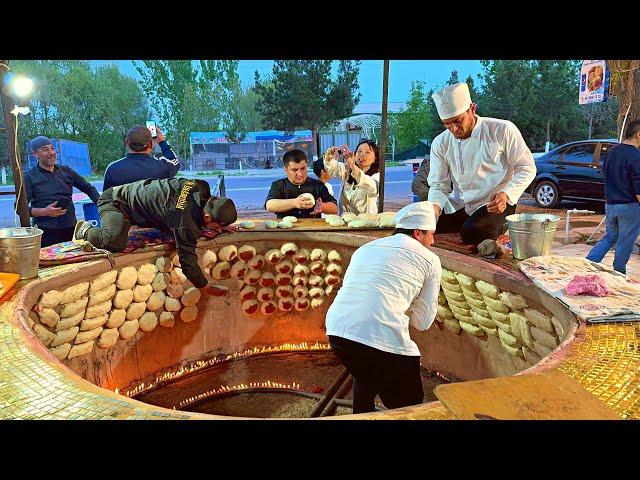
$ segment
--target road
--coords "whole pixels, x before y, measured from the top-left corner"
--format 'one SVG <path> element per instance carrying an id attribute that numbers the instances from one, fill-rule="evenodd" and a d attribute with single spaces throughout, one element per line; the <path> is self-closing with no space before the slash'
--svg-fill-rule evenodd
<path id="1" fill-rule="evenodd" d="M 258 175 L 236 176 L 225 176 L 226 195 L 234 201 L 238 209 L 262 208 L 272 181 L 283 176 L 282 170 Z M 411 184 L 413 176 L 411 166 L 406 167 L 392 167 L 387 169 L 385 184 L 385 200 L 409 200 L 411 194 Z M 15 195 L 1 195 L 0 200 L 0 227 L 14 226 L 14 216 L 13 211 L 15 199 Z M 78 190 L 74 189 L 74 199 L 77 219 L 84 219 L 82 208 L 77 199 L 85 197 Z M 336 198 L 338 197 L 340 188 L 340 181 L 333 178 L 330 182 L 333 187 Z M 102 187 L 102 181 L 89 182 L 101 193 Z M 0 191 L 13 191 L 14 187 L 10 185 L 0 186 Z M 213 177 L 194 177 L 196 178 L 211 181 Z"/>

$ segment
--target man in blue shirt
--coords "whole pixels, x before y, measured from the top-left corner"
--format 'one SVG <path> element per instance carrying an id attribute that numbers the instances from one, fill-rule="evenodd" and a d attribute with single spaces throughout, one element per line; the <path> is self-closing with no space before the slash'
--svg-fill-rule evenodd
<path id="1" fill-rule="evenodd" d="M 135 182 L 140 180 L 170 178 L 176 175 L 180 167 L 179 160 L 166 140 L 161 130 L 157 127 L 157 137 L 153 138 L 148 128 L 143 125 L 136 125 L 128 131 L 125 141 L 128 151 L 125 157 L 113 162 L 107 166 L 104 177 L 103 192 L 111 187 Z M 159 145 L 163 155 L 158 159 L 151 155 L 153 148 L 155 144 Z"/>
<path id="2" fill-rule="evenodd" d="M 57 165 L 57 154 L 50 139 L 44 136 L 39 136 L 31 140 L 29 147 L 32 153 L 38 161 L 37 165 L 27 172 L 24 178 L 29 214 L 33 218 L 32 223 L 43 231 L 41 247 L 72 240 L 73 233 L 76 220 L 74 205 L 72 199 L 73 187 L 77 188 L 89 196 L 96 205 L 100 195 L 95 188 L 71 168 L 65 165 Z"/>
<path id="3" fill-rule="evenodd" d="M 604 162 L 605 192 L 606 234 L 589 252 L 587 259 L 599 263 L 615 244 L 614 270 L 626 274 L 626 265 L 631 255 L 635 243 L 640 231 L 640 149 L 640 120 L 635 120 L 628 124 L 623 142 L 611 148 Z"/>

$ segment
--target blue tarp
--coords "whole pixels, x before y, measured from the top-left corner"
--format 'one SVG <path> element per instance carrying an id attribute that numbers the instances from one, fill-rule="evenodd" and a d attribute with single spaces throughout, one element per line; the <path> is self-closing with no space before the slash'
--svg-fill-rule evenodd
<path id="1" fill-rule="evenodd" d="M 66 165 L 73 169 L 81 176 L 91 176 L 91 168 L 88 144 L 68 140 L 51 138 L 52 142 L 57 154 L 57 163 L 60 165 Z M 29 151 L 28 142 L 25 149 L 28 153 L 27 161 L 23 167 L 26 172 L 37 164 L 37 160 Z"/>
<path id="2" fill-rule="evenodd" d="M 264 131 L 252 131 L 247 133 L 244 139 L 241 143 L 255 143 L 258 141 L 270 141 L 274 140 L 286 142 L 299 141 L 311 141 L 312 134 L 311 130 L 306 130 L 294 131 L 292 135 L 286 135 L 284 131 L 272 130 Z M 229 143 L 226 131 L 218 132 L 190 132 L 190 140 L 191 144 L 204 144 Z"/>

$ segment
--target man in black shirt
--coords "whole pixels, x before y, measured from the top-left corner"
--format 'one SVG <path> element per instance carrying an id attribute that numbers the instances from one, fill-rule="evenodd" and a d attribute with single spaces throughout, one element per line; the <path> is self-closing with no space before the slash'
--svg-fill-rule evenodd
<path id="1" fill-rule="evenodd" d="M 39 136 L 31 140 L 29 146 L 38 163 L 24 175 L 24 181 L 29 213 L 33 219 L 32 223 L 43 231 L 41 242 L 41 248 L 62 242 L 72 240 L 74 228 L 76 221 L 75 210 L 72 198 L 74 186 L 90 197 L 96 205 L 100 194 L 94 187 L 69 166 L 57 164 L 57 156 L 56 151 L 50 139 L 44 136 Z"/>
<path id="2" fill-rule="evenodd" d="M 308 177 L 307 156 L 302 150 L 295 149 L 285 153 L 283 157 L 284 170 L 287 178 L 277 180 L 272 183 L 264 206 L 268 211 L 276 213 L 277 217 L 294 216 L 300 218 L 319 218 L 322 213 L 329 214 L 337 214 L 337 201 L 329 192 L 324 183 L 318 180 Z M 309 196 L 304 194 L 311 194 L 313 201 Z"/>
<path id="3" fill-rule="evenodd" d="M 95 247 L 117 252 L 123 250 L 128 240 L 128 232 L 131 225 L 154 228 L 173 234 L 183 273 L 196 288 L 203 288 L 207 286 L 207 281 L 197 262 L 196 245 L 204 227 L 220 230 L 236 221 L 237 215 L 234 203 L 230 199 L 211 196 L 209 184 L 205 181 L 174 177 L 167 179 L 148 179 L 110 188 L 103 192 L 98 202 L 98 206 L 102 227 L 94 227 L 88 222 L 78 222 L 73 236 L 76 241 L 86 240 Z M 206 293 L 215 294 L 206 289 Z"/>

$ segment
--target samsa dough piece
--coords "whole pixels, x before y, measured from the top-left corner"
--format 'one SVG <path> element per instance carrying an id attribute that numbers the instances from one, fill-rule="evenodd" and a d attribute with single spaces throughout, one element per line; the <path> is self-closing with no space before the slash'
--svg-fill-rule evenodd
<path id="1" fill-rule="evenodd" d="M 474 311 L 470 311 L 471 315 L 477 325 L 485 327 L 489 329 L 495 329 L 496 327 L 495 323 L 489 318 L 487 318 L 479 314 Z"/>
<path id="2" fill-rule="evenodd" d="M 437 316 L 442 319 L 445 320 L 450 320 L 454 318 L 453 312 L 444 306 L 440 305 L 438 305 L 437 310 Z"/>
<path id="3" fill-rule="evenodd" d="M 238 258 L 243 261 L 245 262 L 249 260 L 254 257 L 257 253 L 256 249 L 254 246 L 250 245 L 242 245 L 238 250 Z"/>
<path id="4" fill-rule="evenodd" d="M 308 294 L 308 289 L 304 286 L 296 286 L 293 290 L 293 295 L 295 298 L 299 298 L 306 297 Z"/>
<path id="5" fill-rule="evenodd" d="M 126 310 L 122 309 L 115 309 L 110 312 L 109 317 L 105 325 L 106 328 L 117 328 L 121 326 L 124 322 L 126 318 Z"/>
<path id="6" fill-rule="evenodd" d="M 523 345 L 522 350 L 525 360 L 532 365 L 534 365 L 540 362 L 541 361 L 541 357 L 535 352 L 528 348 L 524 346 Z"/>
<path id="7" fill-rule="evenodd" d="M 83 331 L 79 332 L 75 339 L 74 344 L 76 345 L 83 344 L 89 342 L 93 340 L 99 336 L 103 330 L 102 326 L 88 331 Z"/>
<path id="8" fill-rule="evenodd" d="M 89 282 L 84 282 L 67 288 L 61 292 L 62 297 L 59 304 L 65 305 L 73 302 L 79 299 L 87 294 L 89 287 Z"/>
<path id="9" fill-rule="evenodd" d="M 293 310 L 294 304 L 294 300 L 290 298 L 280 298 L 278 301 L 278 310 L 288 312 Z"/>
<path id="10" fill-rule="evenodd" d="M 155 293 L 156 292 L 161 292 L 165 290 L 167 285 L 170 281 L 170 278 L 168 274 L 163 272 L 158 272 L 151 285 Z"/>
<path id="11" fill-rule="evenodd" d="M 88 292 L 90 296 L 96 295 L 97 293 L 102 291 L 108 287 L 115 284 L 118 272 L 117 270 L 111 270 L 100 275 L 90 283 L 89 292 Z"/>
<path id="12" fill-rule="evenodd" d="M 138 273 L 135 267 L 131 266 L 127 266 L 122 269 L 119 273 L 117 279 L 116 284 L 119 290 L 126 290 L 133 289 L 137 281 Z"/>
<path id="13" fill-rule="evenodd" d="M 263 287 L 267 288 L 275 286 L 276 278 L 273 273 L 265 271 L 261 275 L 259 282 L 260 286 Z"/>
<path id="14" fill-rule="evenodd" d="M 332 250 L 328 253 L 327 258 L 328 260 L 333 263 L 341 263 L 341 257 L 339 253 L 335 250 Z"/>
<path id="15" fill-rule="evenodd" d="M 283 253 L 278 249 L 269 249 L 264 256 L 266 262 L 272 264 L 276 264 L 281 261 L 284 257 Z"/>
<path id="16" fill-rule="evenodd" d="M 196 306 L 188 306 L 190 307 L 185 307 L 180 313 L 180 317 L 183 322 L 188 323 L 192 322 L 197 319 L 198 309 Z"/>
<path id="17" fill-rule="evenodd" d="M 448 301 L 465 302 L 466 304 L 465 296 L 461 293 L 450 291 L 446 289 L 444 289 L 444 294 Z"/>
<path id="18" fill-rule="evenodd" d="M 479 292 L 470 290 L 463 286 L 461 286 L 462 292 L 466 298 L 472 298 L 479 301 L 483 301 L 483 295 Z"/>
<path id="19" fill-rule="evenodd" d="M 249 270 L 245 275 L 243 280 L 246 285 L 256 285 L 259 281 L 261 278 L 261 272 L 258 270 Z"/>
<path id="20" fill-rule="evenodd" d="M 239 227 L 242 229 L 251 229 L 255 228 L 255 223 L 252 221 L 243 221 L 239 223 Z"/>
<path id="21" fill-rule="evenodd" d="M 36 336 L 45 346 L 49 346 L 54 339 L 55 338 L 55 334 L 46 329 L 42 325 L 36 324 L 33 329 Z"/>
<path id="22" fill-rule="evenodd" d="M 335 287 L 333 285 L 329 285 L 325 287 L 325 294 L 326 296 L 330 296 L 332 294 Z"/>
<path id="23" fill-rule="evenodd" d="M 379 226 L 377 220 L 373 221 L 372 220 L 356 219 L 357 220 L 353 220 L 347 224 L 348 227 L 353 228 L 369 228 L 375 227 Z"/>
<path id="24" fill-rule="evenodd" d="M 505 344 L 513 348 L 520 348 L 520 345 L 516 337 L 507 333 L 503 330 L 502 329 L 498 329 L 498 333 L 499 337 L 503 344 Z"/>
<path id="25" fill-rule="evenodd" d="M 309 296 L 313 299 L 318 298 L 322 298 L 324 295 L 324 288 L 314 287 L 309 290 Z"/>
<path id="26" fill-rule="evenodd" d="M 89 307 L 102 303 L 106 301 L 111 300 L 116 293 L 116 284 L 112 283 L 102 290 L 98 291 L 89 297 L 88 306 Z"/>
<path id="27" fill-rule="evenodd" d="M 284 217 L 283 217 L 282 221 L 285 221 L 291 223 L 296 223 L 298 220 L 298 218 L 294 216 L 286 216 Z"/>
<path id="28" fill-rule="evenodd" d="M 289 285 L 291 284 L 292 280 L 292 276 L 288 274 L 278 274 L 275 279 L 276 285 L 282 286 Z"/>
<path id="29" fill-rule="evenodd" d="M 84 310 L 88 302 L 88 297 L 84 297 L 64 305 L 60 315 L 61 318 L 65 318 L 73 316 Z"/>
<path id="30" fill-rule="evenodd" d="M 524 310 L 524 314 L 528 321 L 533 325 L 541 329 L 554 334 L 555 331 L 550 318 L 538 311 L 533 309 L 528 308 Z"/>
<path id="31" fill-rule="evenodd" d="M 73 316 L 61 320 L 55 325 L 55 329 L 56 333 L 76 326 L 80 324 L 84 318 L 85 314 L 85 310 L 81 310 L 80 312 Z"/>
<path id="32" fill-rule="evenodd" d="M 528 307 L 525 299 L 520 295 L 513 294 L 509 292 L 503 292 L 499 294 L 500 300 L 512 310 L 520 310 Z"/>
<path id="33" fill-rule="evenodd" d="M 534 340 L 532 336 L 530 331 L 530 327 L 527 321 L 526 317 L 516 312 L 510 312 L 508 316 L 511 323 L 512 331 L 512 335 L 516 337 L 522 343 L 523 343 L 533 350 L 534 347 Z"/>
<path id="34" fill-rule="evenodd" d="M 154 311 L 159 309 L 163 307 L 165 300 L 166 296 L 164 292 L 160 291 L 161 292 L 156 292 L 152 293 L 146 303 L 148 311 Z"/>
<path id="35" fill-rule="evenodd" d="M 234 245 L 226 245 L 220 249 L 218 255 L 219 259 L 223 261 L 230 262 L 234 261 L 238 255 L 238 248 Z"/>
<path id="36" fill-rule="evenodd" d="M 552 353 L 553 350 L 537 341 L 535 342 L 534 343 L 534 349 L 541 357 L 545 357 Z"/>
<path id="37" fill-rule="evenodd" d="M 137 283 L 142 286 L 148 285 L 152 283 L 155 277 L 158 272 L 156 265 L 151 263 L 147 263 L 140 266 L 138 270 L 138 274 Z"/>
<path id="38" fill-rule="evenodd" d="M 63 360 L 66 358 L 70 351 L 72 346 L 71 343 L 65 343 L 61 345 L 58 345 L 60 346 L 50 348 L 49 351 L 59 360 Z"/>
<path id="39" fill-rule="evenodd" d="M 524 358 L 524 354 L 522 353 L 522 349 L 518 347 L 512 347 L 507 344 L 503 342 L 501 342 L 501 343 L 503 347 L 507 352 L 513 356 L 521 358 Z M 500 329 L 499 332 L 497 333 L 500 333 Z"/>
<path id="40" fill-rule="evenodd" d="M 550 349 L 554 349 L 558 346 L 558 342 L 554 335 L 546 331 L 535 326 L 530 326 L 531 334 L 537 343 L 539 343 Z"/>
<path id="41" fill-rule="evenodd" d="M 321 276 L 317 275 L 311 275 L 309 278 L 308 284 L 312 287 L 319 287 L 323 285 L 324 284 L 324 280 Z"/>
<path id="42" fill-rule="evenodd" d="M 85 342 L 72 346 L 67 356 L 68 359 L 75 358 L 73 357 L 84 355 L 89 353 L 93 350 L 94 342 L 92 339 L 91 341 Z"/>
<path id="43" fill-rule="evenodd" d="M 201 297 L 201 293 L 199 289 L 195 287 L 191 287 L 186 290 L 181 298 L 181 301 L 184 306 L 188 307 L 197 305 Z"/>
<path id="44" fill-rule="evenodd" d="M 184 287 L 180 284 L 175 285 L 170 283 L 167 287 L 166 291 L 166 295 L 170 296 L 172 298 L 179 299 L 184 293 Z"/>
<path id="45" fill-rule="evenodd" d="M 156 267 L 160 273 L 167 273 L 171 270 L 172 266 L 171 258 L 167 257 L 160 257 L 156 259 L 155 263 Z"/>
<path id="46" fill-rule="evenodd" d="M 394 217 L 389 215 L 384 215 L 379 218 L 378 219 L 378 226 L 384 228 L 395 228 L 396 223 Z"/>
<path id="47" fill-rule="evenodd" d="M 275 293 L 274 289 L 270 288 L 260 288 L 257 293 L 257 294 L 256 298 L 261 301 L 264 302 L 272 300 L 275 295 Z"/>
<path id="48" fill-rule="evenodd" d="M 485 296 L 484 299 L 485 303 L 487 306 L 495 311 L 505 314 L 509 314 L 509 307 L 508 307 L 503 303 L 499 300 L 496 300 L 488 296 Z"/>
<path id="49" fill-rule="evenodd" d="M 150 283 L 143 285 L 138 285 L 134 288 L 133 301 L 136 302 L 146 302 L 149 298 L 153 292 L 153 287 Z"/>
<path id="50" fill-rule="evenodd" d="M 308 281 L 307 277 L 303 275 L 294 275 L 293 279 L 292 280 L 292 284 L 294 287 L 299 286 L 306 286 Z"/>
<path id="51" fill-rule="evenodd" d="M 165 300 L 165 310 L 169 311 L 170 312 L 176 312 L 180 310 L 181 306 L 181 302 L 178 300 L 170 297 L 166 297 Z"/>
<path id="52" fill-rule="evenodd" d="M 119 334 L 121 339 L 128 339 L 134 336 L 137 332 L 139 328 L 139 322 L 136 318 L 136 320 L 130 320 L 126 321 L 118 328 Z"/>
<path id="53" fill-rule="evenodd" d="M 49 308 L 51 309 L 59 305 L 62 298 L 62 293 L 57 290 L 50 290 L 50 291 L 43 293 L 38 303 L 44 308 Z"/>
<path id="54" fill-rule="evenodd" d="M 447 298 L 448 304 L 450 307 L 454 307 L 454 306 L 460 309 L 469 310 L 470 310 L 470 306 L 468 305 L 466 301 L 457 301 L 451 298 Z"/>
<path id="55" fill-rule="evenodd" d="M 312 309 L 316 309 L 317 308 L 324 302 L 324 298 L 322 297 L 318 298 L 313 298 L 311 301 L 310 305 Z"/>
<path id="56" fill-rule="evenodd" d="M 158 324 L 158 318 L 155 313 L 151 312 L 145 312 L 139 320 L 139 329 L 146 333 L 150 332 L 154 330 Z"/>
<path id="57" fill-rule="evenodd" d="M 119 333 L 117 328 L 112 328 L 108 329 L 104 329 L 96 341 L 97 347 L 104 349 L 110 348 L 114 346 L 119 338 Z"/>
<path id="58" fill-rule="evenodd" d="M 306 298 L 296 298 L 294 302 L 294 308 L 298 311 L 304 311 L 308 309 L 310 305 L 308 298 L 304 297 Z"/>
<path id="59" fill-rule="evenodd" d="M 290 242 L 282 245 L 280 250 L 283 256 L 288 257 L 293 257 L 298 251 L 298 246 L 294 243 Z"/>
<path id="60" fill-rule="evenodd" d="M 267 315 L 271 315 L 276 312 L 278 308 L 276 303 L 273 301 L 267 301 L 269 302 L 265 302 L 261 303 L 260 309 L 262 314 Z"/>
<path id="61" fill-rule="evenodd" d="M 109 317 L 108 313 L 98 317 L 86 319 L 82 320 L 80 324 L 80 332 L 89 331 L 101 327 L 106 323 Z M 76 342 L 79 343 L 84 343 L 82 342 Z"/>
<path id="62" fill-rule="evenodd" d="M 310 274 L 310 270 L 308 266 L 304 265 L 295 265 L 293 271 L 294 275 L 298 275 L 307 276 Z"/>
<path id="63" fill-rule="evenodd" d="M 329 226 L 334 227 L 340 227 L 345 225 L 345 222 L 339 217 L 335 218 L 331 218 L 326 220 L 326 222 Z"/>
<path id="64" fill-rule="evenodd" d="M 276 296 L 280 298 L 288 298 L 293 296 L 293 287 L 289 285 L 285 285 L 287 286 L 278 286 L 276 289 Z M 323 293 L 324 295 L 324 290 Z"/>
<path id="65" fill-rule="evenodd" d="M 41 323 L 50 327 L 55 328 L 59 321 L 60 317 L 56 311 L 51 308 L 42 308 L 38 313 L 39 319 Z M 82 310 L 80 313 L 84 313 Z"/>
<path id="66" fill-rule="evenodd" d="M 247 300 L 254 299 L 255 299 L 257 294 L 257 289 L 254 287 L 249 285 L 245 285 L 240 291 L 240 301 L 243 302 Z"/>
<path id="67" fill-rule="evenodd" d="M 223 261 L 218 263 L 212 268 L 211 273 L 212 278 L 216 280 L 220 280 L 228 278 L 230 274 L 231 270 L 230 262 Z"/>
<path id="68" fill-rule="evenodd" d="M 50 347 L 55 347 L 63 344 L 72 342 L 75 338 L 79 331 L 79 327 L 76 326 L 69 329 L 58 332 L 55 334 L 55 338 L 53 340 L 50 344 Z"/>
<path id="69" fill-rule="evenodd" d="M 173 313 L 171 312 L 162 312 L 159 317 L 159 323 L 161 327 L 170 328 L 174 326 L 175 324 L 175 317 Z"/>
<path id="70" fill-rule="evenodd" d="M 293 227 L 293 223 L 285 221 L 280 221 L 278 224 L 278 228 L 283 229 L 288 229 Z"/>
<path id="71" fill-rule="evenodd" d="M 304 198 L 305 198 L 311 202 L 314 202 L 314 204 L 316 200 L 312 193 L 304 193 L 300 195 Z"/>
<path id="72" fill-rule="evenodd" d="M 461 330 L 461 328 L 460 323 L 455 319 L 444 319 L 444 325 L 447 329 L 455 334 L 459 334 Z"/>
<path id="73" fill-rule="evenodd" d="M 462 288 L 456 283 L 451 283 L 447 281 L 443 277 L 441 281 L 441 288 L 446 291 L 458 293 L 463 293 Z"/>
<path id="74" fill-rule="evenodd" d="M 247 262 L 247 266 L 251 269 L 256 270 L 260 270 L 264 267 L 265 263 L 265 258 L 261 255 L 256 255 L 251 259 Z"/>
<path id="75" fill-rule="evenodd" d="M 443 291 L 441 290 L 439 291 L 438 300 L 438 305 L 445 306 L 447 305 L 447 301 Z"/>
<path id="76" fill-rule="evenodd" d="M 324 283 L 329 286 L 334 286 L 340 283 L 340 277 L 335 275 L 326 275 L 324 278 Z"/>
<path id="77" fill-rule="evenodd" d="M 98 317 L 107 313 L 111 310 L 112 306 L 111 299 L 104 302 L 93 306 L 88 308 L 85 313 L 85 319 L 89 319 L 93 318 Z"/>
<path id="78" fill-rule="evenodd" d="M 496 327 L 490 328 L 480 325 L 480 328 L 488 335 L 495 336 L 493 337 L 498 337 L 498 330 Z"/>
<path id="79" fill-rule="evenodd" d="M 278 228 L 279 223 L 278 221 L 270 220 L 265 220 L 264 223 L 265 228 L 269 229 L 273 229 Z"/>
<path id="80" fill-rule="evenodd" d="M 126 309 L 130 304 L 133 300 L 133 289 L 127 289 L 125 290 L 121 290 L 117 292 L 113 300 L 113 306 L 117 309 Z"/>
<path id="81" fill-rule="evenodd" d="M 171 270 L 170 274 L 170 283 L 175 284 L 180 284 L 184 283 L 188 280 L 187 279 L 182 270 L 180 267 L 176 267 Z M 217 265 L 221 265 L 224 264 L 229 265 L 228 263 L 224 262 L 221 263 Z M 213 273 L 213 268 L 212 271 Z"/>
<path id="82" fill-rule="evenodd" d="M 260 307 L 258 302 L 254 299 L 250 299 L 245 301 L 242 303 L 242 309 L 244 313 L 248 315 L 252 315 L 254 314 L 258 311 Z"/>
<path id="83" fill-rule="evenodd" d="M 473 278 L 463 274 L 459 273 L 455 273 L 455 275 L 459 285 L 471 291 L 477 291 L 477 289 L 475 285 L 476 280 Z"/>
<path id="84" fill-rule="evenodd" d="M 458 282 L 454 272 L 452 272 L 443 268 L 441 274 L 442 272 L 442 277 L 443 281 L 445 281 L 450 284 L 457 285 L 458 285 Z"/>
<path id="85" fill-rule="evenodd" d="M 551 317 L 551 321 L 554 327 L 555 332 L 559 339 L 563 339 L 565 335 L 565 330 L 562 324 L 555 316 Z"/>
<path id="86" fill-rule="evenodd" d="M 171 261 L 173 266 L 176 267 L 181 267 L 180 259 L 178 253 L 176 252 L 171 255 Z"/>
<path id="87" fill-rule="evenodd" d="M 126 316 L 127 320 L 136 320 L 140 318 L 146 309 L 146 302 L 132 302 L 127 309 L 127 314 Z"/>
<path id="88" fill-rule="evenodd" d="M 357 219 L 358 217 L 357 215 L 351 212 L 347 212 L 342 215 L 342 220 L 347 224 Z"/>
<path id="89" fill-rule="evenodd" d="M 453 313 L 453 314 L 455 318 L 461 322 L 463 322 L 472 325 L 476 325 L 474 318 L 469 315 L 463 315 L 456 312 Z"/>
<path id="90" fill-rule="evenodd" d="M 217 261 L 217 255 L 214 251 L 210 250 L 207 250 L 203 255 L 202 259 L 202 263 L 203 267 L 210 267 L 216 263 Z"/>
<path id="91" fill-rule="evenodd" d="M 495 300 L 499 300 L 500 289 L 494 285 L 488 283 L 481 280 L 478 280 L 475 285 L 477 290 L 484 296 L 491 298 Z"/>
<path id="92" fill-rule="evenodd" d="M 342 268 L 341 266 L 334 263 L 329 263 L 326 268 L 327 273 L 332 275 L 339 276 L 342 272 Z"/>
<path id="93" fill-rule="evenodd" d="M 482 337 L 486 336 L 486 334 L 482 329 L 481 327 L 461 321 L 459 321 L 459 324 L 462 329 L 462 330 L 471 335 L 478 337 Z"/>
<path id="94" fill-rule="evenodd" d="M 303 248 L 298 250 L 296 254 L 293 257 L 293 261 L 298 265 L 306 265 L 309 261 L 309 251 Z"/>
<path id="95" fill-rule="evenodd" d="M 472 307 L 472 310 L 474 308 L 482 310 L 486 310 L 486 305 L 484 301 L 469 297 L 465 297 L 466 302 Z"/>
<path id="96" fill-rule="evenodd" d="M 310 265 L 309 266 L 310 271 L 315 274 L 320 274 L 325 271 L 325 266 L 323 262 L 321 261 L 312 261 Z"/>

